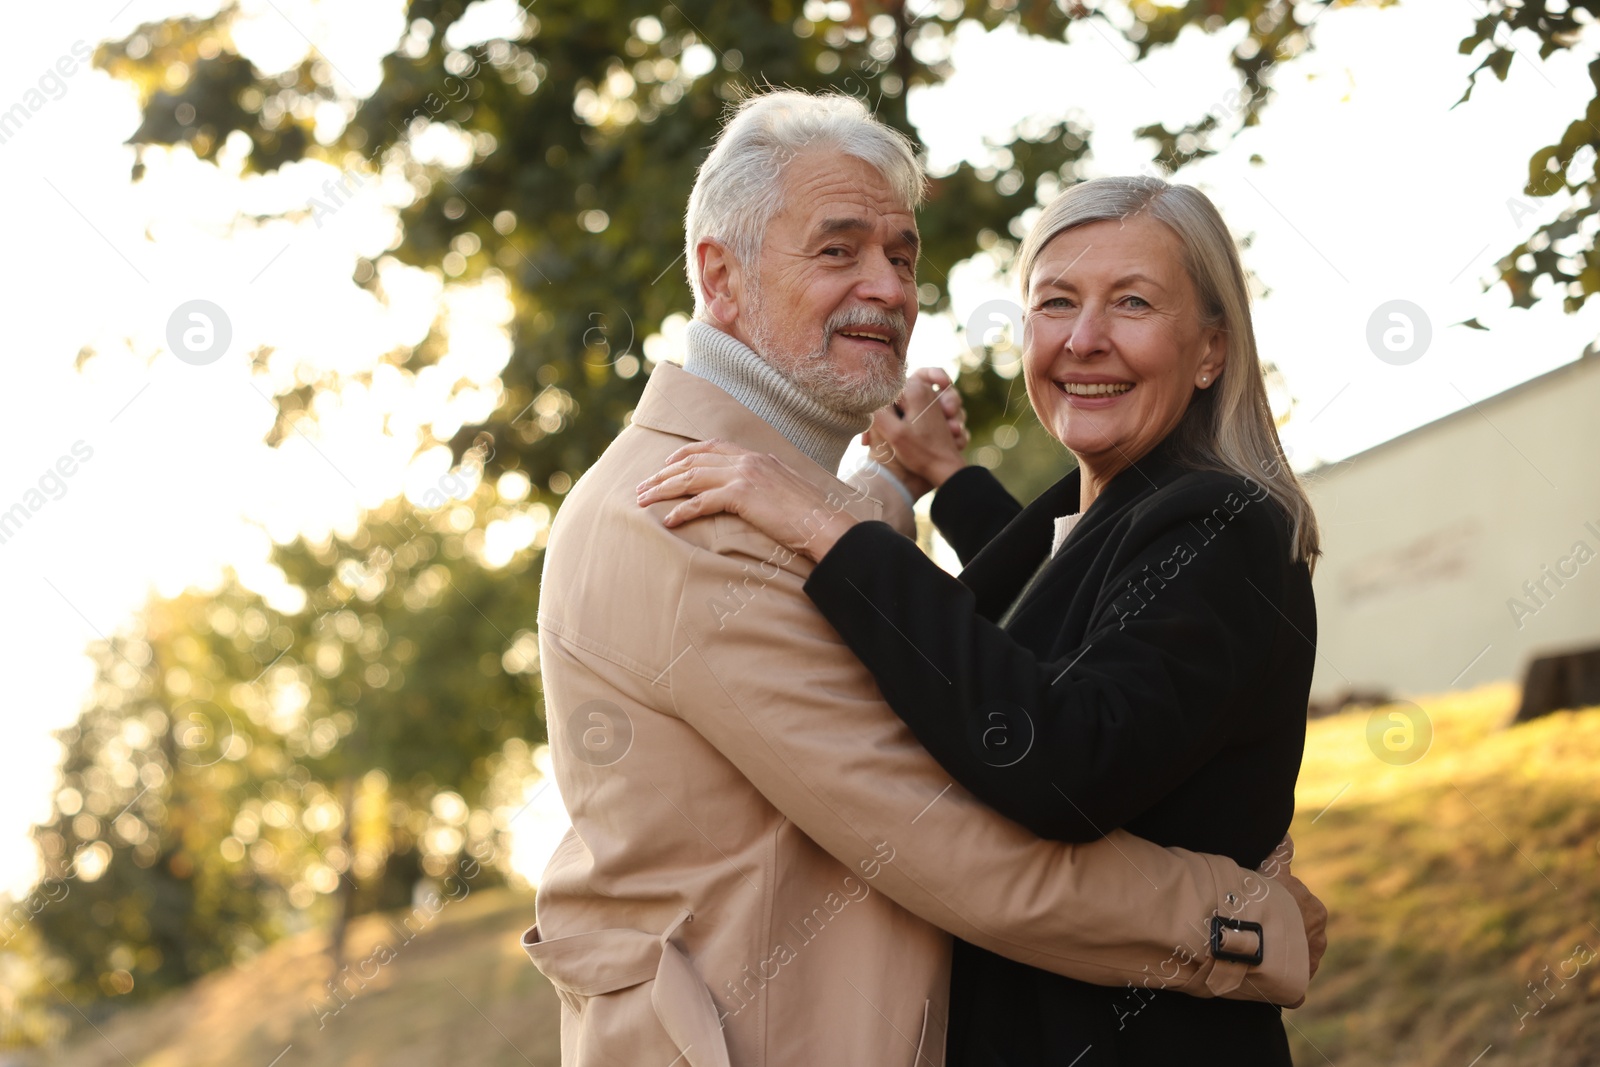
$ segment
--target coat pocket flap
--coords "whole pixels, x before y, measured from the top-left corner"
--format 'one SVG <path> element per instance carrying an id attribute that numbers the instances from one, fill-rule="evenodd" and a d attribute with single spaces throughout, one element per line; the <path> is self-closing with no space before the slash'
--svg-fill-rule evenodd
<path id="1" fill-rule="evenodd" d="M 653 978 L 661 958 L 662 947 L 657 936 L 630 928 L 609 928 L 547 940 L 543 938 L 536 923 L 523 933 L 521 943 L 531 960 L 552 984 L 580 996 L 596 996 L 627 988 Z"/>
<path id="2" fill-rule="evenodd" d="M 588 998 L 625 989 L 655 979 L 649 997 L 660 1024 L 691 1067 L 729 1067 L 730 1061 L 722 1031 L 721 1019 L 711 995 L 690 962 L 669 938 L 692 915 L 686 908 L 662 935 L 626 928 L 603 929 L 550 940 L 543 939 L 536 924 L 523 933 L 522 944 L 529 957 L 557 989 Z"/>

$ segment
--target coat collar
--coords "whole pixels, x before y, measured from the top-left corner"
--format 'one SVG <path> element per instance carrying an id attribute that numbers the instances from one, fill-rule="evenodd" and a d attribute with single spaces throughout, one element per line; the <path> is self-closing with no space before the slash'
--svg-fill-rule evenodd
<path id="1" fill-rule="evenodd" d="M 1076 468 L 1036 498 L 971 561 L 960 577 L 976 594 L 979 612 L 992 619 L 1000 618 L 1049 554 L 1055 518 L 1078 510 L 1082 473 Z M 1090 506 L 1058 554 L 1047 563 L 1053 571 L 1085 545 L 1097 539 L 1101 530 L 1115 524 L 1129 506 L 1167 484 L 1183 470 L 1174 459 L 1170 435 L 1140 459 L 1116 475 Z"/>
<path id="2" fill-rule="evenodd" d="M 694 441 L 720 440 L 755 451 L 772 454 L 823 492 L 838 494 L 847 499 L 846 510 L 859 519 L 876 519 L 882 516 L 883 504 L 848 485 L 792 444 L 787 438 L 721 388 L 671 362 L 662 362 L 653 370 L 630 422 L 636 425 Z"/>
<path id="3" fill-rule="evenodd" d="M 1163 487 L 1183 471 L 1174 458 L 1173 438 L 1170 434 L 1145 455 L 1114 476 L 1087 510 L 1074 533 L 1079 534 L 1086 525 L 1098 526 L 1114 519 L 1128 505 Z M 1082 472 L 1075 470 L 1070 476 L 1075 494 L 1069 503 L 1071 509 L 1076 509 Z"/>

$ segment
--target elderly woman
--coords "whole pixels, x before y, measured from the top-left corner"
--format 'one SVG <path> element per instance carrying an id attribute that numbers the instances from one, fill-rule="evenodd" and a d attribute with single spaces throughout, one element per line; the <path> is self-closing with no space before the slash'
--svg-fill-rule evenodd
<path id="1" fill-rule="evenodd" d="M 917 419 L 935 400 L 926 379 L 912 379 L 899 410 L 880 413 L 874 431 L 895 448 L 898 471 L 913 486 L 938 486 L 931 515 L 966 567 L 953 579 L 885 523 L 860 522 L 817 499 L 815 489 L 771 458 L 712 443 L 687 446 L 643 488 L 642 503 L 688 496 L 664 520 L 671 526 L 723 510 L 737 514 L 816 563 L 805 591 L 878 680 L 883 696 L 951 775 L 992 807 L 1045 838 L 1088 842 L 1120 827 L 1163 845 L 1223 854 L 1247 868 L 1262 864 L 1289 829 L 1302 750 L 1316 631 L 1309 567 L 1319 550 L 1316 522 L 1302 488 L 1286 465 L 1267 402 L 1238 252 L 1213 204 L 1196 189 L 1149 179 L 1109 177 L 1072 186 L 1045 209 L 1019 255 L 1026 311 L 1023 373 L 1039 420 L 1077 459 L 1077 468 L 1024 508 L 984 468 L 964 466 L 943 418 Z M 1147 1064 L 1222 1057 L 1254 1065 L 1291 1063 L 1279 1009 L 1267 1004 L 1193 998 L 1164 989 L 1160 973 L 1112 989 L 1071 981 L 958 942 L 954 962 L 949 1062 L 962 1065 Z M 1208 934 L 1226 957 L 1234 922 L 1219 914 Z"/>

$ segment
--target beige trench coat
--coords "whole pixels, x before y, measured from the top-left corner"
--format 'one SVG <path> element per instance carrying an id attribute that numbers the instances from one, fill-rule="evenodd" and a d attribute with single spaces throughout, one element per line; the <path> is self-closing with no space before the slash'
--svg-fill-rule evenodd
<path id="1" fill-rule="evenodd" d="M 555 776 L 573 824 L 547 865 L 524 948 L 560 994 L 563 1066 L 797 1067 L 814 1064 L 941 1067 L 952 934 L 1029 964 L 1086 981 L 1295 1003 L 1308 985 L 1307 945 L 1298 909 L 1287 892 L 1221 858 L 1160 847 L 1120 831 L 1087 846 L 1044 842 L 980 804 L 945 773 L 882 701 L 873 680 L 801 591 L 811 566 L 735 517 L 719 514 L 669 531 L 660 523 L 670 504 L 637 507 L 635 486 L 684 443 L 713 437 L 775 454 L 860 519 L 885 518 L 909 528 L 904 502 L 838 481 L 720 389 L 671 363 L 657 366 L 629 426 L 579 481 L 561 507 L 546 549 L 539 619 L 541 666 Z M 1258 967 L 1210 958 L 1208 921 L 1217 912 L 1265 924 L 1265 960 Z"/>

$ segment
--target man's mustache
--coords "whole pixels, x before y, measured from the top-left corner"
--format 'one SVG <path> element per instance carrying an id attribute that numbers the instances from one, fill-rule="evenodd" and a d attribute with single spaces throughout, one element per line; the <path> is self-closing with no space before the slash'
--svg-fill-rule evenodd
<path id="1" fill-rule="evenodd" d="M 835 334 L 842 330 L 875 327 L 889 331 L 893 334 L 892 347 L 897 355 L 903 359 L 905 355 L 908 330 L 904 313 L 898 310 L 887 310 L 864 306 L 855 306 L 836 313 L 828 318 L 824 327 L 824 352 Z"/>

